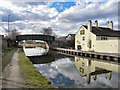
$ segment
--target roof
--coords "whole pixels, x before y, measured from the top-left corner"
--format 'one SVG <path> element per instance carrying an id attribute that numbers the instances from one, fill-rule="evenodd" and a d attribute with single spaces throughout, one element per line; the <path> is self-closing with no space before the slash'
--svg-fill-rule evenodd
<path id="1" fill-rule="evenodd" d="M 17 36 L 45 36 L 54 37 L 54 36 L 41 34 L 22 34 Z"/>
<path id="2" fill-rule="evenodd" d="M 55 39 L 58 40 L 65 40 L 66 36 L 62 36 L 58 38 Z"/>
<path id="3" fill-rule="evenodd" d="M 75 34 L 69 34 L 67 35 L 75 36 Z"/>
<path id="4" fill-rule="evenodd" d="M 113 30 L 109 28 L 103 27 L 98 27 L 92 26 L 92 33 L 93 33 L 98 36 L 103 36 L 116 37 L 120 37 L 120 31 L 116 30 Z M 87 26 L 86 25 L 82 25 L 86 28 L 87 30 Z"/>
<path id="5" fill-rule="evenodd" d="M 75 37 L 75 34 L 68 34 L 66 37 L 66 38 L 70 35 L 70 36 Z"/>

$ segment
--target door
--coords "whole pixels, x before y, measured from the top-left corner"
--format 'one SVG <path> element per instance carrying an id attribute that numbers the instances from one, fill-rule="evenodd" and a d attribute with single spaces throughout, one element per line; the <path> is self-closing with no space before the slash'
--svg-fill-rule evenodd
<path id="1" fill-rule="evenodd" d="M 90 39 L 89 42 L 89 48 L 91 48 L 92 44 Z"/>
<path id="2" fill-rule="evenodd" d="M 77 45 L 77 49 L 79 50 L 83 49 L 81 47 L 81 45 Z"/>

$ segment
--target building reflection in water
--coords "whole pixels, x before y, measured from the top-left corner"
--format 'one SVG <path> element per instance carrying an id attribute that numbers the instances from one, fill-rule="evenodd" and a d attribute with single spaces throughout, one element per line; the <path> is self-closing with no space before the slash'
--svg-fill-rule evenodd
<path id="1" fill-rule="evenodd" d="M 100 78 L 96 76 L 100 74 L 105 74 L 106 79 L 109 79 L 109 81 L 112 77 L 112 72 L 116 72 L 120 73 L 118 70 L 118 69 L 120 66 L 118 63 L 114 62 L 100 60 L 90 59 L 91 58 L 86 58 L 75 56 L 75 65 L 77 69 L 80 74 L 81 77 L 86 77 L 86 82 L 89 84 L 91 82 L 91 78 L 92 76 L 95 81 L 97 78 Z"/>

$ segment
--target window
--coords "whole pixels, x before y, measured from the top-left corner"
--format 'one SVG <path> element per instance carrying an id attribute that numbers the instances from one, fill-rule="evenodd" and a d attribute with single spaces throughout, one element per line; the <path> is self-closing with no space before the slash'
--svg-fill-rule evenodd
<path id="1" fill-rule="evenodd" d="M 80 35 L 84 35 L 85 33 L 84 29 L 83 31 L 82 29 L 80 32 Z"/>
<path id="2" fill-rule="evenodd" d="M 105 40 L 108 40 L 106 36 Z"/>
<path id="3" fill-rule="evenodd" d="M 89 40 L 89 48 L 91 48 L 92 44 L 92 42 L 93 41 Z"/>
<path id="4" fill-rule="evenodd" d="M 84 73 L 84 69 L 80 67 L 79 71 L 82 73 Z"/>
<path id="5" fill-rule="evenodd" d="M 101 40 L 108 40 L 107 37 L 101 37 Z"/>
<path id="6" fill-rule="evenodd" d="M 77 40 L 77 44 L 80 44 L 80 41 Z"/>
<path id="7" fill-rule="evenodd" d="M 84 42 L 85 38 L 85 37 L 83 37 L 82 39 Z"/>

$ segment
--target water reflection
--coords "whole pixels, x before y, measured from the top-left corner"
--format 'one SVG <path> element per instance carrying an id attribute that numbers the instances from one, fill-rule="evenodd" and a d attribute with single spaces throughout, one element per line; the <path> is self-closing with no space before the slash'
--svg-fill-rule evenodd
<path id="1" fill-rule="evenodd" d="M 32 48 L 28 47 L 30 48 L 26 47 L 23 47 L 24 52 L 26 56 L 38 56 L 45 55 L 49 50 L 50 49 L 46 49 L 39 47 L 30 47 Z"/>
<path id="2" fill-rule="evenodd" d="M 49 51 L 46 53 L 40 56 L 27 56 L 32 63 L 35 64 L 40 64 L 49 63 L 54 61 L 58 59 L 67 57 L 67 56 L 60 54 L 59 54 L 54 51 L 50 51 L 52 50 Z"/>
<path id="3" fill-rule="evenodd" d="M 33 64 L 42 75 L 46 76 L 47 79 L 51 80 L 53 86 L 59 87 L 62 88 L 117 88 L 118 86 L 118 69 L 120 66 L 116 63 L 108 61 L 97 60 L 93 59 L 84 58 L 75 56 L 76 57 L 71 57 L 60 54 L 54 51 L 48 51 L 48 53 L 43 52 L 43 50 L 41 49 L 42 51 L 36 53 L 40 53 L 42 52 L 41 56 L 38 56 L 38 54 L 34 55 L 36 54 L 31 53 L 35 56 L 28 56 L 28 57 Z"/>
<path id="4" fill-rule="evenodd" d="M 109 78 L 107 79 L 111 80 L 112 74 L 112 72 L 117 72 L 118 73 L 119 72 L 118 69 L 120 66 L 120 65 L 119 65 L 116 63 L 106 61 L 90 59 L 87 58 L 75 57 L 75 65 L 80 74 L 81 77 L 86 77 L 86 82 L 89 83 L 90 83 L 91 79 L 92 76 L 94 80 L 96 80 L 98 75 L 100 74 L 104 74 L 106 79 Z"/>

